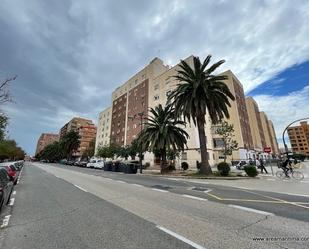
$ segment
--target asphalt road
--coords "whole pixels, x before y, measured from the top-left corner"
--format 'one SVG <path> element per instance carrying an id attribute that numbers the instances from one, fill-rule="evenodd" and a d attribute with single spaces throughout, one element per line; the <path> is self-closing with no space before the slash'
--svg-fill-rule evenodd
<path id="1" fill-rule="evenodd" d="M 253 193 L 225 187 L 178 181 L 163 178 L 139 175 L 125 175 L 97 170 L 46 164 L 30 164 L 25 167 L 19 186 L 17 184 L 14 207 L 8 209 L 0 216 L 2 220 L 8 211 L 11 215 L 8 226 L 0 230 L 0 248 L 144 248 L 281 248 L 309 248 L 309 223 L 301 221 L 301 217 L 308 216 L 308 210 L 305 202 L 307 198 L 291 196 L 281 196 L 274 197 L 273 193 Z M 275 208 L 267 209 L 273 206 L 282 207 L 283 212 L 290 211 L 291 207 L 300 208 L 294 213 L 305 212 L 295 218 L 289 213 L 289 218 L 274 212 Z M 251 199 L 256 198 L 259 202 L 251 201 L 227 200 L 241 198 Z M 253 204 L 254 209 L 249 209 L 245 206 Z M 257 239 L 268 239 L 273 241 L 257 241 Z M 297 198 L 284 200 L 280 198 Z M 278 203 L 266 202 L 270 200 Z"/>
<path id="2" fill-rule="evenodd" d="M 21 182 L 16 188 L 15 200 L 13 208 L 8 207 L 1 216 L 2 218 L 10 213 L 11 216 L 8 227 L 0 230 L 0 249 L 16 249 L 71 248 L 77 249 L 100 248 L 192 248 L 187 244 L 177 239 L 158 229 L 155 224 L 151 223 L 108 202 L 91 194 L 84 192 L 73 185 L 54 176 L 40 169 L 29 166 L 26 166 L 23 171 Z"/>
<path id="3" fill-rule="evenodd" d="M 137 184 L 150 188 L 155 188 L 164 190 L 181 195 L 188 195 L 206 199 L 212 201 L 222 203 L 229 205 L 238 205 L 263 211 L 272 213 L 279 216 L 309 222 L 309 197 L 304 196 L 290 195 L 280 193 L 254 190 L 224 186 L 212 184 L 198 183 L 181 179 L 175 179 L 152 176 L 144 175 L 131 175 L 114 172 L 106 172 L 102 170 L 61 165 L 57 164 L 53 164 L 53 166 L 59 167 L 92 175 L 106 177 L 116 180 L 124 181 L 128 183 Z M 264 184 L 262 180 L 260 184 Z M 237 185 L 237 181 L 234 181 Z"/>

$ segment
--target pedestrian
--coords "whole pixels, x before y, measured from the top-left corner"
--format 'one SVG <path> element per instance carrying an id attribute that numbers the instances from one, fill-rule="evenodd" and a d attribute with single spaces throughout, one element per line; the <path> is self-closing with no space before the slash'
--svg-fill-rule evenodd
<path id="1" fill-rule="evenodd" d="M 265 171 L 265 173 L 268 174 L 268 173 L 264 165 L 264 160 L 262 158 L 259 160 L 260 164 L 261 172 L 262 174 L 264 169 Z"/>
<path id="2" fill-rule="evenodd" d="M 260 164 L 259 157 L 256 157 L 255 162 L 256 167 L 259 169 L 260 168 Z"/>

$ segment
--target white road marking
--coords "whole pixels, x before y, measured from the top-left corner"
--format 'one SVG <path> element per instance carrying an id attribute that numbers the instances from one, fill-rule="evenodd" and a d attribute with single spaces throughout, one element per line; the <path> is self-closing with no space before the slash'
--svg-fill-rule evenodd
<path id="1" fill-rule="evenodd" d="M 13 206 L 15 201 L 15 198 L 11 198 L 9 204 L 7 205 L 12 206 Z"/>
<path id="2" fill-rule="evenodd" d="M 198 200 L 203 201 L 207 201 L 207 199 L 202 198 L 190 195 L 183 194 L 182 196 L 189 198 Z"/>
<path id="3" fill-rule="evenodd" d="M 168 234 L 186 243 L 187 244 L 188 244 L 197 249 L 205 249 L 205 248 L 186 238 L 170 230 L 163 227 L 157 225 L 156 227 L 162 231 L 163 231 Z"/>
<path id="4" fill-rule="evenodd" d="M 131 184 L 138 187 L 144 187 L 142 185 L 136 184 Z"/>
<path id="5" fill-rule="evenodd" d="M 79 186 L 74 184 L 74 186 L 81 190 L 85 192 L 89 192 L 83 188 Z"/>
<path id="6" fill-rule="evenodd" d="M 109 180 L 113 180 L 111 178 L 103 177 L 104 179 Z"/>
<path id="7" fill-rule="evenodd" d="M 285 182 L 289 182 L 291 180 L 282 180 Z"/>
<path id="8" fill-rule="evenodd" d="M 205 190 L 204 193 L 208 193 L 212 191 L 212 189 L 207 189 L 209 190 Z"/>
<path id="9" fill-rule="evenodd" d="M 309 181 L 301 181 L 299 182 L 305 183 L 309 183 Z"/>
<path id="10" fill-rule="evenodd" d="M 17 185 L 18 185 L 20 181 L 19 182 L 19 178 L 17 181 Z"/>
<path id="11" fill-rule="evenodd" d="M 251 212 L 253 212 L 264 215 L 273 216 L 275 215 L 272 213 L 259 210 L 245 207 L 236 205 L 229 204 L 231 205 L 228 205 L 228 206 L 239 209 Z"/>
<path id="12" fill-rule="evenodd" d="M 12 195 L 15 195 L 16 193 L 16 191 L 14 191 L 13 190 Z"/>
<path id="13" fill-rule="evenodd" d="M 116 180 L 116 182 L 123 183 L 127 183 L 125 182 L 120 180 Z"/>
<path id="14" fill-rule="evenodd" d="M 163 192 L 169 192 L 167 190 L 157 189 L 158 188 L 153 188 L 151 189 L 156 191 Z"/>
<path id="15" fill-rule="evenodd" d="M 272 181 L 276 181 L 276 179 L 267 179 L 265 180 Z"/>
<path id="16" fill-rule="evenodd" d="M 8 226 L 11 215 L 6 215 L 4 218 L 3 222 L 1 226 L 1 228 L 3 228 L 7 226 Z"/>

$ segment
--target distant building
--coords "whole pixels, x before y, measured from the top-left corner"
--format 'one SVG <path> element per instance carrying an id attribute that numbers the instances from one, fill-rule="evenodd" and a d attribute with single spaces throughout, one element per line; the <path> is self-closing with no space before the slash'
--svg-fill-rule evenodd
<path id="1" fill-rule="evenodd" d="M 58 134 L 46 133 L 42 133 L 39 138 L 37 144 L 36 151 L 35 155 L 39 154 L 46 146 L 53 143 L 57 141 L 59 141 L 59 136 Z"/>
<path id="2" fill-rule="evenodd" d="M 96 138 L 95 151 L 97 151 L 98 147 L 104 146 L 108 146 L 110 143 L 111 124 L 112 108 L 113 107 L 108 107 L 103 111 L 99 113 L 99 117 L 98 121 Z"/>
<path id="3" fill-rule="evenodd" d="M 309 156 L 309 125 L 304 121 L 305 122 L 300 122 L 300 125 L 298 126 L 289 127 L 288 130 L 288 134 L 292 149 L 293 152 L 303 154 L 307 156 Z"/>
<path id="4" fill-rule="evenodd" d="M 93 140 L 96 138 L 96 127 L 91 120 L 83 118 L 77 117 L 75 117 L 72 119 L 61 128 L 59 133 L 60 139 L 61 140 L 64 136 L 66 134 L 70 131 L 73 130 L 79 133 L 80 137 L 81 137 L 80 141 L 80 145 L 79 147 L 73 155 L 73 156 L 77 157 L 81 157 L 86 151 L 88 149 L 91 142 Z"/>

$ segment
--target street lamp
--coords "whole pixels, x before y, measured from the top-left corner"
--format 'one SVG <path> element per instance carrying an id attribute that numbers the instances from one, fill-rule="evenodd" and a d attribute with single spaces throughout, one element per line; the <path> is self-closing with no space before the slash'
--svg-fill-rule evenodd
<path id="1" fill-rule="evenodd" d="M 128 117 L 129 119 L 133 121 L 134 119 L 139 117 L 140 119 L 140 125 L 141 129 L 140 132 L 142 132 L 143 127 L 142 129 L 143 120 L 144 112 L 140 112 L 136 114 L 135 113 L 133 117 L 131 116 Z M 142 152 L 143 154 L 142 150 L 142 146 L 140 146 L 139 158 L 140 170 L 141 175 L 142 173 Z"/>
<path id="2" fill-rule="evenodd" d="M 296 120 L 290 123 L 284 130 L 282 136 L 284 146 L 286 154 L 288 154 L 288 148 L 285 142 L 285 133 L 290 126 L 295 123 L 298 122 L 305 120 L 308 120 L 309 118 L 302 118 L 297 120 Z"/>

